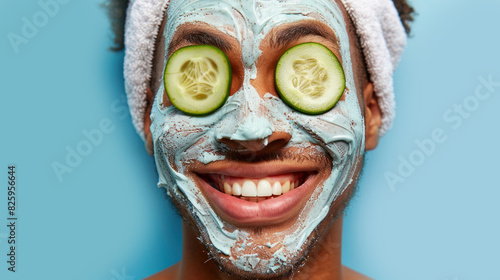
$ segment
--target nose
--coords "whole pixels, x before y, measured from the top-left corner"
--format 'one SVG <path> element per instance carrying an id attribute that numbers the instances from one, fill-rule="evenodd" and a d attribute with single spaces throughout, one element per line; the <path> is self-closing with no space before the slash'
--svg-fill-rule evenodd
<path id="1" fill-rule="evenodd" d="M 242 140 L 237 140 L 226 138 L 219 139 L 219 141 L 223 143 L 229 147 L 232 151 L 237 152 L 242 154 L 255 153 L 258 155 L 267 154 L 275 152 L 281 149 L 287 145 L 291 138 L 291 134 L 284 132 L 273 132 L 270 136 L 262 139 Z"/>

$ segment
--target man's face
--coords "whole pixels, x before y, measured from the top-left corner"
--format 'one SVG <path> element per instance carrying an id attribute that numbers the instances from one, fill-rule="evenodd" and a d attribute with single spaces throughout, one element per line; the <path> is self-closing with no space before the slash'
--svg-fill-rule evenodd
<path id="1" fill-rule="evenodd" d="M 184 218 L 191 223 L 213 258 L 221 267 L 234 274 L 257 277 L 286 274 L 303 260 L 306 253 L 342 210 L 349 193 L 355 185 L 361 168 L 364 150 L 364 121 L 360 95 L 362 80 L 356 73 L 360 63 L 359 49 L 353 50 L 354 42 L 348 29 L 352 28 L 342 5 L 331 0 L 309 1 L 192 1 L 174 0 L 169 4 L 165 26 L 165 59 L 182 46 L 201 44 L 213 45 L 225 52 L 230 61 L 233 73 L 230 98 L 220 109 L 207 116 L 188 116 L 171 105 L 162 85 L 157 91 L 151 113 L 151 130 L 159 177 L 159 186 L 165 187 Z M 274 73 L 277 61 L 287 49 L 304 42 L 317 42 L 329 48 L 341 62 L 346 78 L 346 88 L 340 101 L 329 111 L 320 115 L 308 115 L 300 113 L 287 106 L 279 97 L 275 89 Z M 258 188 L 259 184 L 281 185 L 282 189 L 289 187 L 290 192 L 270 197 L 244 197 L 228 194 L 236 188 Z"/>

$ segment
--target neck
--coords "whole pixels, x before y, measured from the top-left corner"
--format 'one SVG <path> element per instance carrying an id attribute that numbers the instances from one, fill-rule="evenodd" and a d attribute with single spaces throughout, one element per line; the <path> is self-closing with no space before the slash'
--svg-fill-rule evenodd
<path id="1" fill-rule="evenodd" d="M 321 238 L 315 248 L 310 251 L 304 266 L 291 276 L 284 278 L 290 280 L 315 279 L 342 280 L 341 248 L 342 230 L 343 218 L 339 217 Z M 178 267 L 177 279 L 181 280 L 202 279 L 210 280 L 229 279 L 233 279 L 220 270 L 216 262 L 210 259 L 207 251 L 203 245 L 196 237 L 190 226 L 183 222 L 183 255 Z"/>

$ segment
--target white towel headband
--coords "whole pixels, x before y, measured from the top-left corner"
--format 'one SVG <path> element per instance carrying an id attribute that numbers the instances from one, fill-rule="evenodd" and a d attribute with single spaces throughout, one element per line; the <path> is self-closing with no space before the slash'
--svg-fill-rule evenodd
<path id="1" fill-rule="evenodd" d="M 391 0 L 342 0 L 342 1 L 354 23 L 362 47 L 371 81 L 372 81 L 382 114 L 382 124 L 379 135 L 385 134 L 392 124 L 395 114 L 395 105 L 393 87 L 393 73 L 399 61 L 406 43 L 407 36 L 396 9 Z M 146 108 L 146 93 L 151 77 L 154 48 L 158 31 L 168 4 L 168 0 L 131 0 L 127 9 L 125 29 L 125 54 L 124 67 L 125 87 L 133 123 L 139 135 L 144 141 L 144 116 Z"/>

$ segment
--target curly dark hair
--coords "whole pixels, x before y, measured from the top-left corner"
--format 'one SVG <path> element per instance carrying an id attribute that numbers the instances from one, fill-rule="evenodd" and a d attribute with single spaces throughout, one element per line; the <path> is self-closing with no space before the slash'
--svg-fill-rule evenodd
<path id="1" fill-rule="evenodd" d="M 407 34 L 411 34 L 411 23 L 413 22 L 415 13 L 415 9 L 406 1 L 408 0 L 393 0 L 395 6 L 398 12 L 401 21 L 404 27 Z"/>
<path id="2" fill-rule="evenodd" d="M 124 49 L 124 30 L 126 10 L 128 5 L 129 0 L 105 0 L 106 2 L 101 5 L 106 9 L 106 10 L 111 23 L 111 27 L 113 34 L 113 40 L 114 46 L 111 47 L 112 50 L 118 51 Z M 401 21 L 402 22 L 407 34 L 410 34 L 411 30 L 411 24 L 414 19 L 415 11 L 413 7 L 408 3 L 408 0 L 392 0 L 399 14 Z"/>

